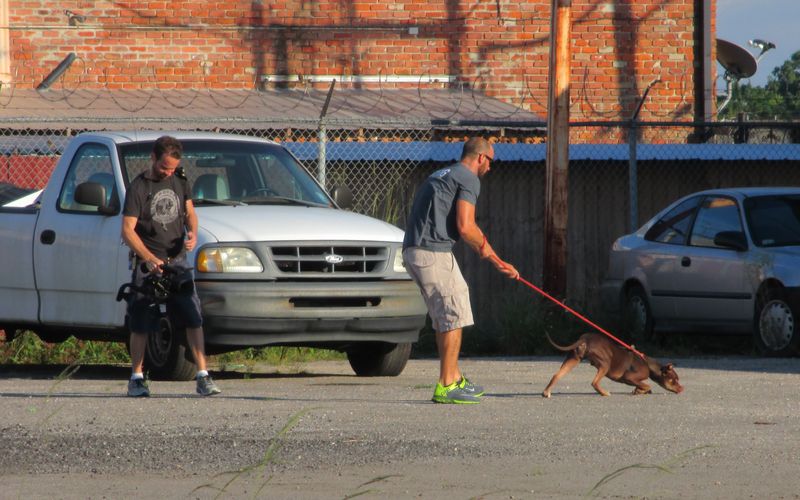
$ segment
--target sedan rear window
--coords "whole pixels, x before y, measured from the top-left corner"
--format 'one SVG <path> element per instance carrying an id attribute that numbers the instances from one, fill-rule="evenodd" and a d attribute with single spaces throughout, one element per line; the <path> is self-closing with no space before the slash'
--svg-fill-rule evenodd
<path id="1" fill-rule="evenodd" d="M 782 196 L 764 196 L 748 198 L 744 203 L 745 213 L 753 240 L 756 245 L 762 247 L 800 246 L 800 195 L 784 195 Z"/>
<path id="2" fill-rule="evenodd" d="M 697 196 L 684 201 L 668 212 L 649 229 L 645 236 L 646 240 L 679 245 L 685 244 L 694 213 L 702 197 Z"/>

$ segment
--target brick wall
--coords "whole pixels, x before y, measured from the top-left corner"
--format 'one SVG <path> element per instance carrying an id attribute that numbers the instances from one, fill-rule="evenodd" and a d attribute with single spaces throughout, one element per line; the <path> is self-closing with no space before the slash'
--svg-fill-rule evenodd
<path id="1" fill-rule="evenodd" d="M 18 87 L 35 87 L 70 51 L 79 55 L 59 84 L 69 88 L 137 89 L 142 88 L 251 88 L 263 84 L 264 75 L 457 75 L 460 82 L 545 116 L 546 110 L 551 0 L 333 0 L 171 1 L 9 0 L 11 74 Z M 628 118 L 648 83 L 660 77 L 639 117 L 646 120 L 685 120 L 695 118 L 695 66 L 700 42 L 694 20 L 702 0 L 572 0 L 572 120 L 608 120 Z M 65 10 L 86 17 L 72 25 Z"/>

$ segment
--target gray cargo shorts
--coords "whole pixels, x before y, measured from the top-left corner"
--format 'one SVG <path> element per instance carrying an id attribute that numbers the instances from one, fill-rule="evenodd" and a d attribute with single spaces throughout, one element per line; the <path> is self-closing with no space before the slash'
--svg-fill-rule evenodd
<path id="1" fill-rule="evenodd" d="M 473 325 L 474 321 L 469 296 L 469 290 L 452 252 L 435 252 L 417 247 L 411 247 L 403 250 L 403 260 L 407 271 L 420 289 L 427 307 L 435 331 L 441 333 Z"/>

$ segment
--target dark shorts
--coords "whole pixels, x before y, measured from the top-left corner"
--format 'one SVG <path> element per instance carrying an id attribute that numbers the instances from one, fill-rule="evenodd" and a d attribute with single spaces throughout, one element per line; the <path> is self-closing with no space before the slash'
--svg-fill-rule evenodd
<path id="1" fill-rule="evenodd" d="M 198 328 L 202 326 L 202 319 L 200 301 L 196 291 L 196 287 L 191 286 L 191 290 L 186 292 L 172 293 L 165 304 L 166 314 L 172 326 L 177 329 L 192 328 Z M 128 300 L 127 310 L 129 318 L 129 328 L 130 332 L 150 334 L 158 331 L 160 319 L 166 315 L 162 311 L 162 305 L 156 303 L 153 297 L 137 292 L 133 292 Z M 132 283 L 139 288 L 147 275 L 136 265 L 133 270 Z M 170 261 L 170 265 L 188 270 L 189 267 L 184 256 Z"/>

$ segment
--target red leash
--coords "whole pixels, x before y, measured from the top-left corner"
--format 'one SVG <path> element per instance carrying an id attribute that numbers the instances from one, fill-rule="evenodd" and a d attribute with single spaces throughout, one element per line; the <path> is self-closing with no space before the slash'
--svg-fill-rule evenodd
<path id="1" fill-rule="evenodd" d="M 516 279 L 521 282 L 572 314 L 612 339 L 627 349 L 641 357 L 643 359 L 645 359 L 645 355 L 637 350 L 632 346 L 627 344 L 606 330 L 576 311 L 535 285 L 526 280 L 519 275 Z M 489 259 L 494 260 L 498 257 L 493 256 Z"/>

